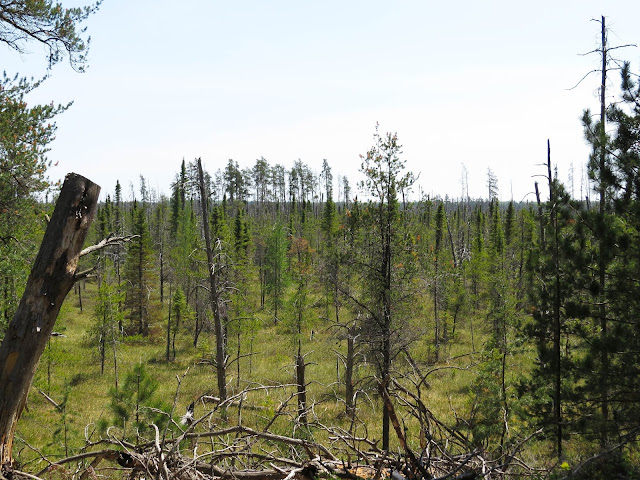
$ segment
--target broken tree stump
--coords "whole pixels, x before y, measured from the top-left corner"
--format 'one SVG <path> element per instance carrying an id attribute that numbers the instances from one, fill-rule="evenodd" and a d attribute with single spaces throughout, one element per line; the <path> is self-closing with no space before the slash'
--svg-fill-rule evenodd
<path id="1" fill-rule="evenodd" d="M 0 347 L 0 466 L 3 472 L 12 465 L 12 447 L 16 425 L 24 407 L 37 366 L 51 334 L 62 303 L 74 284 L 79 257 L 91 222 L 95 214 L 100 187 L 82 176 L 70 172 L 66 177 L 53 213 L 47 227 L 37 256 L 28 279 L 25 291 Z"/>

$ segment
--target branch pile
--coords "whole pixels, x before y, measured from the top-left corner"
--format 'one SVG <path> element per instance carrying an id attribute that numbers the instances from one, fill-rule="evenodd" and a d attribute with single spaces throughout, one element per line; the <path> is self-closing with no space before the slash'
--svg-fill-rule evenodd
<path id="1" fill-rule="evenodd" d="M 339 427 L 330 427 L 317 423 L 301 424 L 296 417 L 296 409 L 287 407 L 295 394 L 280 404 L 264 429 L 257 430 L 242 424 L 242 411 L 246 406 L 248 389 L 211 408 L 211 396 L 204 394 L 195 405 L 191 404 L 181 421 L 173 421 L 173 412 L 167 414 L 168 422 L 162 429 L 152 423 L 146 432 L 148 440 L 137 443 L 119 439 L 117 429 L 109 429 L 105 438 L 92 442 L 88 440 L 83 453 L 50 463 L 34 475 L 13 470 L 12 476 L 38 479 L 58 471 L 64 478 L 93 479 L 102 475 L 99 464 L 110 461 L 109 467 L 131 478 L 143 478 L 193 480 L 225 479 L 252 480 L 305 480 L 320 479 L 379 480 L 385 479 L 402 480 L 501 478 L 516 474 L 520 476 L 535 473 L 516 456 L 529 437 L 498 458 L 489 459 L 483 451 L 472 447 L 463 435 L 435 418 L 419 397 L 392 380 L 378 382 L 384 406 L 388 409 L 398 441 L 397 451 L 383 451 L 378 446 L 378 442 Z M 421 431 L 411 439 L 404 422 L 396 413 L 396 406 L 418 419 Z M 288 416 L 294 426 L 294 437 L 270 432 L 277 417 Z M 238 412 L 237 424 L 218 429 L 218 423 L 229 423 L 230 409 Z M 196 419 L 192 414 L 199 405 L 206 406 L 206 412 Z M 316 437 L 324 438 L 324 444 L 317 441 Z M 411 446 L 412 442 L 420 445 L 419 449 Z"/>

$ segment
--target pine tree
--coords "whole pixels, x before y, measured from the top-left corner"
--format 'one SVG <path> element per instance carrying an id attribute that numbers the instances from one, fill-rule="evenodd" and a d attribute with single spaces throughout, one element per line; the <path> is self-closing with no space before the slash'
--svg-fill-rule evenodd
<path id="1" fill-rule="evenodd" d="M 14 313 L 29 272 L 46 225 L 45 214 L 50 213 L 49 206 L 36 201 L 37 195 L 45 193 L 50 186 L 45 173 L 51 162 L 46 158 L 50 142 L 54 139 L 57 128 L 54 120 L 56 116 L 65 111 L 69 105 L 30 105 L 26 96 L 42 83 L 16 77 L 10 78 L 4 73 L 0 78 L 0 284 L 0 337 L 3 337 L 4 328 Z M 4 30 L 6 23 L 5 15 L 14 15 L 21 9 L 17 7 L 9 9 L 2 5 L 0 9 L 0 39 L 12 29 Z M 58 43 L 52 38 L 52 46 Z"/>
<path id="2" fill-rule="evenodd" d="M 216 346 L 215 361 L 217 380 L 218 393 L 221 403 L 227 399 L 227 386 L 226 379 L 228 360 L 226 353 L 227 345 L 226 320 L 227 316 L 225 303 L 228 285 L 228 267 L 229 263 L 228 256 L 224 249 L 222 239 L 218 236 L 212 238 L 210 225 L 209 208 L 209 197 L 208 187 L 201 160 L 197 160 L 200 205 L 202 212 L 202 220 L 208 273 L 210 305 L 213 312 Z"/>
<path id="3" fill-rule="evenodd" d="M 597 244 L 597 276 L 591 283 L 592 301 L 599 301 L 594 317 L 600 325 L 599 337 L 591 340 L 589 357 L 599 375 L 588 382 L 592 389 L 597 387 L 600 397 L 593 400 L 601 407 L 600 444 L 611 442 L 637 427 L 640 401 L 635 393 L 640 375 L 640 342 L 637 337 L 640 290 L 637 273 L 640 266 L 637 241 L 640 230 L 640 176 L 637 169 L 640 164 L 640 88 L 636 84 L 629 64 L 625 63 L 622 69 L 621 99 L 606 108 L 606 117 L 614 128 L 610 136 L 604 132 L 604 121 L 592 123 L 585 114 L 586 135 L 594 148 L 590 163 L 590 173 L 597 183 L 601 198 L 598 211 L 587 217 L 592 228 L 593 242 Z M 608 54 L 604 32 L 601 55 L 606 58 Z"/>
<path id="4" fill-rule="evenodd" d="M 113 276 L 112 272 L 107 271 L 104 275 L 98 291 L 98 295 L 94 312 L 95 323 L 89 334 L 92 342 L 98 347 L 101 369 L 101 373 L 104 374 L 105 365 L 109 348 L 111 348 L 113 353 L 114 367 L 114 373 L 117 386 L 117 344 L 120 338 L 119 326 L 121 326 L 125 316 L 121 310 L 121 306 L 125 296 L 120 292 L 117 284 L 113 283 Z"/>
<path id="5" fill-rule="evenodd" d="M 278 322 L 278 313 L 283 304 L 283 296 L 285 287 L 287 283 L 286 261 L 287 241 L 284 228 L 280 222 L 276 222 L 267 238 L 265 260 L 265 289 L 267 294 L 271 296 L 271 305 L 273 309 L 274 321 Z"/>
<path id="6" fill-rule="evenodd" d="M 132 234 L 137 236 L 136 240 L 129 242 L 125 267 L 125 276 L 127 285 L 125 306 L 128 311 L 128 316 L 135 328 L 137 333 L 141 335 L 148 335 L 149 331 L 150 316 L 152 309 L 151 292 L 154 286 L 154 269 L 151 240 L 144 209 L 139 208 L 135 201 L 132 212 Z"/>
<path id="7" fill-rule="evenodd" d="M 127 374 L 120 390 L 110 389 L 109 394 L 111 400 L 110 407 L 114 416 L 113 421 L 118 426 L 122 426 L 123 439 L 130 439 L 128 432 L 131 430 L 135 431 L 136 442 L 140 443 L 140 435 L 149 430 L 151 424 L 155 424 L 158 428 L 162 428 L 168 421 L 168 416 L 162 412 L 169 412 L 171 408 L 153 397 L 159 386 L 159 382 L 148 374 L 144 364 L 138 363 Z"/>
<path id="8" fill-rule="evenodd" d="M 478 378 L 474 382 L 473 386 L 475 394 L 472 427 L 474 442 L 487 446 L 492 441 L 497 440 L 502 450 L 508 433 L 507 427 L 511 409 L 509 388 L 507 377 L 509 356 L 513 353 L 508 336 L 515 323 L 515 296 L 505 260 L 505 239 L 498 200 L 493 199 L 490 206 L 489 245 L 487 259 L 488 264 L 487 299 L 487 315 L 491 325 L 491 336 L 484 348 L 483 361 Z"/>
<path id="9" fill-rule="evenodd" d="M 165 353 L 166 361 L 168 362 L 176 358 L 175 340 L 181 325 L 187 322 L 190 316 L 190 312 L 186 300 L 186 298 L 180 286 L 178 286 L 175 291 L 171 299 L 171 305 L 170 312 L 168 316 L 167 325 L 166 354 Z"/>
<path id="10" fill-rule="evenodd" d="M 170 218 L 170 230 L 172 235 L 176 235 L 178 228 L 178 224 L 183 211 L 184 211 L 186 205 L 187 173 L 185 161 L 183 160 L 181 165 L 181 169 L 172 185 L 172 194 L 170 200 L 171 217 Z"/>
<path id="11" fill-rule="evenodd" d="M 440 260 L 440 254 L 443 246 L 444 234 L 444 228 L 446 220 L 445 216 L 444 203 L 440 201 L 436 210 L 435 223 L 435 234 L 433 256 L 434 271 L 433 290 L 434 324 L 434 336 L 435 362 L 439 361 L 440 346 L 443 335 L 441 321 L 440 305 L 442 302 L 442 293 L 439 288 L 441 283 Z"/>
<path id="12" fill-rule="evenodd" d="M 370 204 L 369 229 L 364 238 L 360 238 L 359 252 L 354 253 L 352 262 L 360 263 L 361 283 L 363 287 L 362 296 L 356 299 L 357 292 L 351 292 L 351 298 L 357 307 L 365 311 L 363 332 L 376 365 L 377 373 L 381 382 L 386 382 L 391 372 L 392 361 L 404 342 L 406 313 L 401 308 L 409 302 L 410 294 L 404 290 L 407 286 L 407 276 L 412 261 L 404 257 L 409 251 L 403 243 L 404 237 L 398 235 L 398 213 L 397 190 L 409 190 L 415 179 L 410 172 L 404 172 L 405 161 L 400 158 L 402 151 L 396 134 L 379 135 L 376 127 L 373 146 L 362 159 L 361 170 L 366 177 L 361 186 L 375 199 Z M 383 408 L 382 446 L 385 450 L 389 448 L 389 437 L 390 419 L 388 409 Z"/>

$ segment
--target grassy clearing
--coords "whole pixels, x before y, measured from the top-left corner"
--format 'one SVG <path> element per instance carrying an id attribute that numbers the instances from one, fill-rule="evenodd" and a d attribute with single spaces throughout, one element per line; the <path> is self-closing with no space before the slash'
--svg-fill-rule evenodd
<path id="1" fill-rule="evenodd" d="M 20 463 L 36 461 L 44 454 L 52 458 L 67 456 L 104 435 L 98 426 L 105 422 L 113 426 L 114 421 L 109 390 L 115 386 L 113 351 L 108 351 L 104 374 L 101 370 L 97 348 L 88 342 L 88 333 L 92 326 L 96 286 L 89 283 L 83 291 L 83 312 L 79 309 L 77 293 L 69 294 L 55 329 L 67 336 L 53 338 L 40 364 L 29 396 L 28 407 L 19 421 L 15 452 Z M 269 428 L 274 434 L 303 435 L 292 420 L 296 415 L 294 356 L 296 352 L 291 336 L 282 325 L 275 325 L 268 311 L 257 312 L 261 326 L 251 345 L 254 355 L 240 358 L 240 380 L 237 373 L 238 363 L 232 363 L 228 370 L 229 395 L 251 388 L 243 405 L 253 405 L 256 409 L 229 407 L 227 420 L 215 414 L 212 420 L 219 426 L 240 421 L 245 425 L 260 429 L 265 427 L 279 408 L 282 414 Z M 454 337 L 440 349 L 440 363 L 433 365 L 434 349 L 432 339 L 428 305 L 420 308 L 423 319 L 416 319 L 409 328 L 416 339 L 408 350 L 426 381 L 421 389 L 422 400 L 436 416 L 452 427 L 465 427 L 461 420 L 467 418 L 473 402 L 472 384 L 477 374 L 488 332 L 480 328 L 481 322 L 470 318 L 459 320 Z M 126 374 L 141 362 L 159 385 L 153 397 L 170 408 L 176 399 L 175 418 L 183 414 L 189 404 L 206 393 L 216 395 L 216 375 L 212 363 L 215 341 L 211 333 L 202 333 L 198 347 L 193 347 L 191 333 L 181 331 L 176 340 L 176 360 L 165 362 L 165 325 L 153 326 L 151 338 L 128 338 L 117 345 L 117 365 L 119 385 L 123 384 Z M 302 349 L 307 363 L 308 403 L 313 408 L 309 418 L 325 425 L 349 429 L 350 423 L 345 413 L 343 377 L 344 369 L 335 352 L 346 352 L 346 342 L 335 337 L 328 324 L 315 319 L 312 336 L 310 330 L 303 336 Z M 379 440 L 381 429 L 381 405 L 372 379 L 373 365 L 362 362 L 356 370 L 356 379 L 362 392 L 358 396 L 358 421 L 354 425 L 356 434 Z M 410 444 L 418 450 L 420 426 L 407 409 L 398 406 L 398 416 L 407 430 Z M 509 383 L 518 380 L 531 364 L 530 351 L 509 358 Z M 394 364 L 398 379 L 407 376 L 403 383 L 411 389 L 418 376 L 405 355 L 399 355 Z M 531 458 L 548 457 L 548 447 L 543 442 L 531 450 Z M 322 429 L 312 428 L 304 435 L 313 435 L 318 441 L 328 442 L 328 433 Z M 41 390 L 60 405 L 68 395 L 63 411 L 54 407 L 40 392 Z M 241 337 L 241 355 L 247 355 L 250 350 L 249 338 Z M 211 409 L 211 404 L 197 403 L 196 418 Z M 228 351 L 233 358 L 237 350 L 236 336 L 229 338 Z M 525 429 L 526 423 L 514 419 L 514 432 Z M 318 307 L 307 312 L 309 316 L 321 317 L 324 313 Z M 392 431 L 392 448 L 400 448 Z M 472 320 L 476 323 L 472 340 L 470 325 Z M 168 314 L 166 304 L 162 314 Z"/>

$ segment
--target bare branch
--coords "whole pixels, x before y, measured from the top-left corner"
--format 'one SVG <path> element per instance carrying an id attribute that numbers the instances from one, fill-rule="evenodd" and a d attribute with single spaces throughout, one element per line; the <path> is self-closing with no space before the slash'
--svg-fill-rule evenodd
<path id="1" fill-rule="evenodd" d="M 109 236 L 101 241 L 97 244 L 91 246 L 84 249 L 80 252 L 79 257 L 82 257 L 86 255 L 105 248 L 112 245 L 121 245 L 139 237 L 139 235 L 130 235 L 128 236 Z"/>

